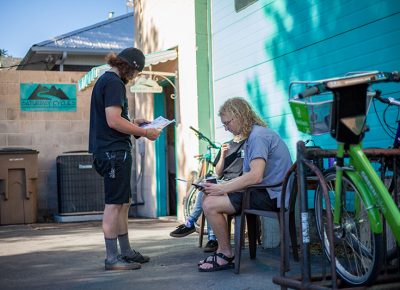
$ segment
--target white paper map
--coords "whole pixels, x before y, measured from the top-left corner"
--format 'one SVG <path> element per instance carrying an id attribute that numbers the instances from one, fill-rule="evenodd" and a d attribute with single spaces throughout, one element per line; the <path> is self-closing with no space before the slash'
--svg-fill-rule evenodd
<path id="1" fill-rule="evenodd" d="M 169 125 L 170 124 L 175 122 L 175 120 L 169 120 L 161 116 L 157 117 L 159 118 L 154 119 L 151 123 L 140 125 L 141 128 L 145 128 L 146 129 L 151 128 L 155 128 L 162 129 Z"/>

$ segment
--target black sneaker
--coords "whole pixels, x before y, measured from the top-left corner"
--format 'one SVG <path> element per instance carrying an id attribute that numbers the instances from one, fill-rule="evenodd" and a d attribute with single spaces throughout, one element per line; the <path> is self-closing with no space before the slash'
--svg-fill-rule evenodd
<path id="1" fill-rule="evenodd" d="M 150 257 L 148 256 L 144 256 L 138 252 L 134 251 L 134 254 L 131 256 L 123 256 L 123 258 L 126 262 L 131 263 L 140 263 L 140 264 L 149 262 L 150 261 Z"/>
<path id="2" fill-rule="evenodd" d="M 120 256 L 118 256 L 116 260 L 112 262 L 111 262 L 106 259 L 105 262 L 105 270 L 133 270 L 140 269 L 142 264 L 133 262 L 131 263 L 126 261 Z"/>
<path id="3" fill-rule="evenodd" d="M 209 240 L 204 248 L 204 252 L 215 252 L 218 248 L 218 241 L 216 240 Z"/>
<path id="4" fill-rule="evenodd" d="M 177 226 L 176 230 L 172 231 L 170 234 L 171 237 L 184 237 L 194 232 L 195 232 L 195 227 L 193 224 L 192 227 L 188 227 L 184 224 Z"/>

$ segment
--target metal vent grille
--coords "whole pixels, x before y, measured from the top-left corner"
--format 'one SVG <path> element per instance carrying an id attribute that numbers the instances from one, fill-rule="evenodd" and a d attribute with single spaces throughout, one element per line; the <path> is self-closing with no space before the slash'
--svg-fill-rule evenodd
<path id="1" fill-rule="evenodd" d="M 92 155 L 88 153 L 81 153 L 77 154 L 64 154 L 57 157 L 57 170 L 58 206 L 60 214 L 67 213 L 85 213 L 102 212 L 104 208 L 104 190 L 103 179 L 95 170 L 92 165 Z"/>

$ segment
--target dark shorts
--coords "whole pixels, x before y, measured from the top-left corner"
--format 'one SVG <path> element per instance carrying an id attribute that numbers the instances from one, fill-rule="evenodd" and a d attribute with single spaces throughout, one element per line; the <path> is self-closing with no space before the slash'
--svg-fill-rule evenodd
<path id="1" fill-rule="evenodd" d="M 272 211 L 280 211 L 277 207 L 277 199 L 271 199 L 267 191 L 265 190 L 256 190 L 252 191 L 251 190 L 250 205 L 251 209 L 265 210 Z M 235 213 L 240 213 L 242 209 L 242 200 L 245 192 L 233 192 L 228 194 L 231 203 L 235 209 Z"/>
<path id="2" fill-rule="evenodd" d="M 93 163 L 96 170 L 100 175 L 104 177 L 105 204 L 120 204 L 129 203 L 131 196 L 131 185 L 132 157 L 130 152 L 126 151 L 111 151 L 109 152 L 94 154 L 94 159 Z"/>

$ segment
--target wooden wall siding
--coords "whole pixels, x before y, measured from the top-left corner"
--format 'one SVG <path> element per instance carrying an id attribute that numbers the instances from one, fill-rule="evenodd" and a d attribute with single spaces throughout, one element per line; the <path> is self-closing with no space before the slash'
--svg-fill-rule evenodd
<path id="1" fill-rule="evenodd" d="M 234 0 L 212 1 L 212 33 L 213 55 L 214 101 L 216 132 L 216 139 L 229 139 L 229 134 L 223 129 L 217 114 L 219 106 L 228 98 L 234 96 L 241 96 L 248 99 L 273 129 L 277 130 L 289 145 L 294 156 L 296 142 L 300 139 L 307 140 L 312 136 L 298 133 L 288 103 L 288 91 L 289 83 L 294 80 L 312 80 L 338 76 L 350 71 L 381 70 L 400 70 L 400 1 L 392 0 L 338 1 L 321 0 L 309 1 L 278 0 L 274 1 L 259 1 L 239 12 L 234 12 Z M 386 135 L 376 117 L 373 106 L 371 106 L 368 123 L 371 129 L 364 142 L 366 146 L 388 147 L 393 140 Z M 329 148 L 335 147 L 334 140 L 327 134 L 313 138 L 317 145 Z M 392 96 L 400 98 L 399 86 L 387 86 L 387 92 L 398 92 Z M 388 112 L 393 123 L 396 118 L 397 110 L 392 109 Z M 384 106 L 377 104 L 378 115 L 382 115 Z"/>

